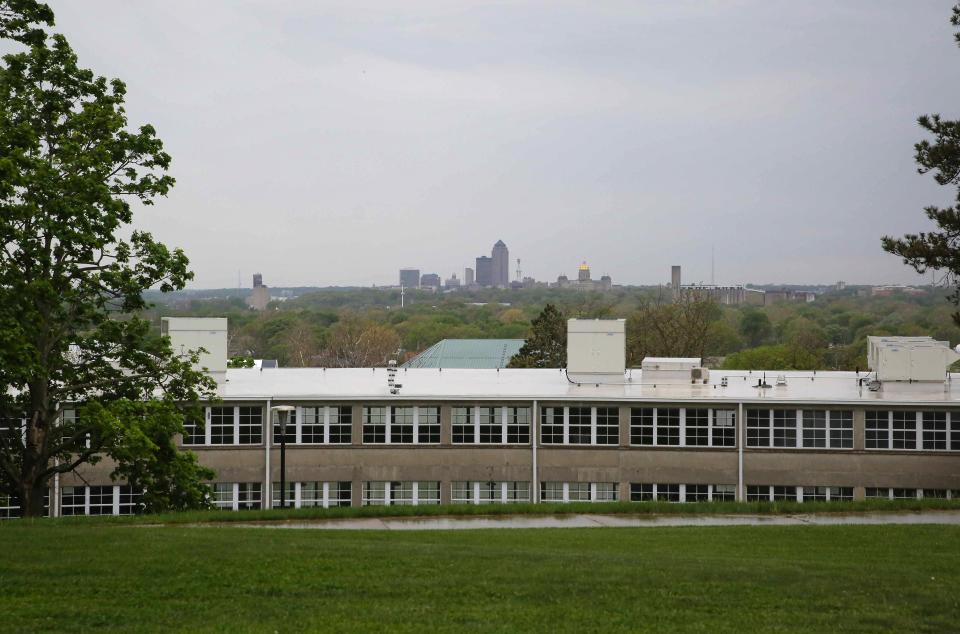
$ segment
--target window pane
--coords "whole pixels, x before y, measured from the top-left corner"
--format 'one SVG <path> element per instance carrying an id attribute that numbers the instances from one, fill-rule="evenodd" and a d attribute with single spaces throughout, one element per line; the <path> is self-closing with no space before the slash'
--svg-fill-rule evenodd
<path id="1" fill-rule="evenodd" d="M 631 408 L 631 445 L 654 445 L 654 408 Z"/>
<path id="2" fill-rule="evenodd" d="M 507 409 L 508 421 L 508 436 L 507 441 L 511 444 L 530 444 L 530 438 L 531 408 L 527 407 L 511 407 Z"/>
<path id="3" fill-rule="evenodd" d="M 866 448 L 881 449 L 889 449 L 889 417 L 890 415 L 888 411 L 871 411 L 865 412 L 865 444 Z"/>
<path id="4" fill-rule="evenodd" d="M 657 445 L 664 446 L 679 446 L 680 442 L 680 408 L 656 408 L 656 439 Z"/>
<path id="5" fill-rule="evenodd" d="M 569 444 L 591 444 L 591 407 L 569 407 Z"/>
<path id="6" fill-rule="evenodd" d="M 615 445 L 619 444 L 619 407 L 597 407 L 597 424 L 596 441 L 598 445 Z"/>
<path id="7" fill-rule="evenodd" d="M 827 448 L 827 414 L 825 410 L 804 410 L 802 413 L 803 443 L 803 447 L 808 448 Z"/>
<path id="8" fill-rule="evenodd" d="M 234 422 L 233 407 L 225 407 L 219 406 L 210 408 L 211 414 L 211 444 L 234 444 Z"/>
<path id="9" fill-rule="evenodd" d="M 685 413 L 686 417 L 685 422 L 685 441 L 687 446 L 709 446 L 709 409 L 695 409 L 687 408 Z"/>
<path id="10" fill-rule="evenodd" d="M 544 444 L 563 444 L 563 407 L 547 407 L 541 409 L 541 442 Z"/>
<path id="11" fill-rule="evenodd" d="M 916 427 L 917 419 L 916 412 L 904 411 L 894 411 L 892 419 L 892 447 L 895 449 L 916 449 Z"/>
<path id="12" fill-rule="evenodd" d="M 770 417 L 769 410 L 755 409 L 748 409 L 746 412 L 747 436 L 747 447 L 770 447 Z"/>
<path id="13" fill-rule="evenodd" d="M 797 415 L 795 410 L 773 410 L 773 447 L 785 447 L 789 448 L 797 446 Z"/>
<path id="14" fill-rule="evenodd" d="M 475 443 L 475 432 L 472 407 L 454 407 L 452 410 L 452 442 L 456 444 Z"/>
<path id="15" fill-rule="evenodd" d="M 714 410 L 713 430 L 713 446 L 724 447 L 736 447 L 736 410 Z"/>
<path id="16" fill-rule="evenodd" d="M 368 444 L 386 443 L 386 431 L 387 411 L 387 407 L 363 407 L 363 443 Z"/>

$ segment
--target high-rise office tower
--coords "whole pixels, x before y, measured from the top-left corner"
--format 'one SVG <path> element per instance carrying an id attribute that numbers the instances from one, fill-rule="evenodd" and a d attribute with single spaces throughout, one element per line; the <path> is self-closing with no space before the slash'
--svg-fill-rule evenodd
<path id="1" fill-rule="evenodd" d="M 419 288 L 420 284 L 420 273 L 419 269 L 411 269 L 400 269 L 399 278 L 400 285 L 406 288 Z"/>
<path id="2" fill-rule="evenodd" d="M 493 247 L 491 256 L 493 269 L 492 274 L 492 286 L 503 287 L 508 287 L 510 282 L 509 275 L 509 255 L 508 248 L 502 240 L 498 240 Z"/>
<path id="3" fill-rule="evenodd" d="M 466 267 L 464 273 L 464 286 L 472 286 L 474 283 L 474 269 Z"/>
<path id="4" fill-rule="evenodd" d="M 487 256 L 481 256 L 476 258 L 476 283 L 480 286 L 485 286 L 487 287 L 495 285 L 493 276 L 494 272 L 494 262 L 492 258 Z"/>

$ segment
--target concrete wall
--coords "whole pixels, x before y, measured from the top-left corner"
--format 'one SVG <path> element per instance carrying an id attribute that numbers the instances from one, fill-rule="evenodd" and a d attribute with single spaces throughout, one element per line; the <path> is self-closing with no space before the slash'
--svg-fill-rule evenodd
<path id="1" fill-rule="evenodd" d="M 441 481 L 441 500 L 448 501 L 452 481 L 619 482 L 621 499 L 629 499 L 629 483 L 714 484 L 738 484 L 738 448 L 631 447 L 629 433 L 631 404 L 620 404 L 620 445 L 606 446 L 575 446 L 537 445 L 537 477 L 533 477 L 533 450 L 532 446 L 458 445 L 451 444 L 451 405 L 422 403 L 440 407 L 441 441 L 439 445 L 362 445 L 362 404 L 353 404 L 353 444 L 342 446 L 287 445 L 286 461 L 287 481 L 353 481 L 353 504 L 360 505 L 363 481 Z M 862 497 L 864 487 L 929 488 L 960 490 L 960 452 L 888 451 L 864 449 L 864 410 L 854 410 L 854 450 L 771 449 L 743 449 L 742 485 L 833 486 L 854 487 L 857 498 Z M 269 500 L 269 483 L 280 480 L 280 450 L 276 447 L 269 449 L 270 475 L 267 479 L 266 446 L 192 447 L 202 464 L 217 472 L 217 482 L 263 482 L 263 499 Z M 109 474 L 114 466 L 107 460 L 93 466 L 85 465 L 74 474 L 61 477 L 60 486 L 110 484 Z M 738 443 L 743 437 L 745 420 L 738 420 Z M 272 431 L 265 415 L 263 438 Z M 496 405 L 532 406 L 532 403 L 504 403 Z M 539 431 L 539 418 L 532 427 Z"/>

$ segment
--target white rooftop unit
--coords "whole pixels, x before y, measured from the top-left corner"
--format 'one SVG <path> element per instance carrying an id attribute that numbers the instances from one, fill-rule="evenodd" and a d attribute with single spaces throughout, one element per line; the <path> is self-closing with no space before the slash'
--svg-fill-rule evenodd
<path id="1" fill-rule="evenodd" d="M 950 365 L 960 359 L 960 355 L 945 341 L 937 341 L 930 337 L 884 337 L 870 336 L 868 340 L 868 368 L 877 373 L 877 379 L 881 381 L 944 381 Z"/>
<path id="2" fill-rule="evenodd" d="M 567 326 L 567 373 L 574 375 L 623 375 L 625 371 L 625 319 L 604 320 L 598 319 L 569 319 Z"/>
<path id="3" fill-rule="evenodd" d="M 228 355 L 227 343 L 228 339 L 227 334 L 228 322 L 227 318 L 196 318 L 162 317 L 161 322 L 161 334 L 169 336 L 174 354 L 183 355 L 189 351 L 203 348 L 206 352 L 200 354 L 199 364 L 196 369 L 205 369 L 219 384 L 225 380 Z"/>
<path id="4" fill-rule="evenodd" d="M 645 357 L 641 363 L 642 381 L 649 384 L 677 384 L 706 383 L 709 377 L 709 371 L 701 365 L 703 361 L 699 358 Z"/>

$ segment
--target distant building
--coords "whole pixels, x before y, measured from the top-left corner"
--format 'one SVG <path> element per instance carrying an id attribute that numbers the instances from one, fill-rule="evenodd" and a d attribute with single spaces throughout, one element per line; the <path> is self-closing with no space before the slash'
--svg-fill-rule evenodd
<path id="1" fill-rule="evenodd" d="M 509 255 L 508 248 L 502 240 L 498 240 L 493 247 L 491 255 L 492 257 L 492 286 L 503 287 L 508 287 L 510 282 L 509 275 Z"/>
<path id="2" fill-rule="evenodd" d="M 420 288 L 430 288 L 439 289 L 441 285 L 441 279 L 439 275 L 434 273 L 429 273 L 421 276 L 420 281 Z"/>
<path id="3" fill-rule="evenodd" d="M 920 288 L 902 285 L 886 285 L 872 287 L 870 293 L 873 296 L 890 296 L 896 294 L 901 294 L 915 296 L 925 294 L 925 290 Z"/>
<path id="4" fill-rule="evenodd" d="M 742 304 L 763 305 L 768 302 L 767 295 L 763 290 L 748 288 L 742 285 L 712 285 L 697 284 L 683 285 L 681 278 L 681 266 L 674 264 L 671 268 L 671 280 L 670 285 L 674 301 L 678 301 L 685 296 L 694 296 L 699 299 L 710 300 L 722 305 L 738 305 Z"/>
<path id="5" fill-rule="evenodd" d="M 561 275 L 557 278 L 557 282 L 554 286 L 561 289 L 565 288 L 582 291 L 608 291 L 612 289 L 612 278 L 607 275 L 602 276 L 600 280 L 592 280 L 591 271 L 589 266 L 584 260 L 578 268 L 578 273 L 576 281 L 572 281 L 565 275 Z"/>
<path id="6" fill-rule="evenodd" d="M 587 281 L 591 281 L 591 277 L 590 268 L 584 260 L 580 266 L 578 270 L 578 281 L 581 282 Z"/>
<path id="7" fill-rule="evenodd" d="M 467 267 L 464 272 L 464 285 L 468 287 L 475 285 L 474 274 L 474 269 Z"/>
<path id="8" fill-rule="evenodd" d="M 444 284 L 446 289 L 456 289 L 460 288 L 461 284 L 460 280 L 457 277 L 455 273 L 453 273 L 450 278 L 446 279 Z"/>
<path id="9" fill-rule="evenodd" d="M 481 256 L 476 258 L 476 282 L 479 286 L 483 286 L 487 287 L 494 286 L 494 282 L 493 273 L 494 275 L 493 258 L 486 256 Z"/>
<path id="10" fill-rule="evenodd" d="M 518 353 L 524 343 L 524 339 L 443 339 L 401 366 L 405 368 L 426 368 L 489 369 L 506 368 L 511 358 Z"/>
<path id="11" fill-rule="evenodd" d="M 251 294 L 246 300 L 248 306 L 255 310 L 262 311 L 266 309 L 271 299 L 269 290 L 263 283 L 262 274 L 256 272 L 253 276 L 253 288 Z"/>
<path id="12" fill-rule="evenodd" d="M 420 269 L 405 268 L 407 269 L 400 269 L 399 276 L 399 281 L 400 285 L 406 288 L 418 288 L 420 284 Z"/>

